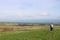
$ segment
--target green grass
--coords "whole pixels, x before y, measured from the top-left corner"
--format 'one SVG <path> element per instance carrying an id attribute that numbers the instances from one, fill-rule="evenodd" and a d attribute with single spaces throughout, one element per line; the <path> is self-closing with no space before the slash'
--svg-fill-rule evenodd
<path id="1" fill-rule="evenodd" d="M 11 32 L 0 32 L 0 40 L 60 40 L 60 29 L 55 29 L 55 30 L 51 32 L 52 31 L 47 30 L 43 29 L 45 30 L 35 30 L 27 31 L 23 31 Z"/>

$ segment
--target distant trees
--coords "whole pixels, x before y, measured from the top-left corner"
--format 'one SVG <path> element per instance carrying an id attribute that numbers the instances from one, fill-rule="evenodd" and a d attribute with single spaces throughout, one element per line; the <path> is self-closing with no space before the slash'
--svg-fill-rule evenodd
<path id="1" fill-rule="evenodd" d="M 18 24 L 18 26 L 33 26 L 33 24 Z"/>
<path id="2" fill-rule="evenodd" d="M 18 26 L 40 26 L 41 25 L 42 26 L 47 24 L 18 24 Z"/>

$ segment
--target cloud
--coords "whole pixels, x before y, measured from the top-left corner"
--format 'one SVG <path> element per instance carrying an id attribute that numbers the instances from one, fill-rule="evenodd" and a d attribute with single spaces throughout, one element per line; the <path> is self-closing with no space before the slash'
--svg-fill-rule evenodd
<path id="1" fill-rule="evenodd" d="M 43 17 L 48 16 L 50 15 L 47 13 L 41 13 L 40 16 L 45 16 Z"/>
<path id="2" fill-rule="evenodd" d="M 60 20 L 60 16 L 59 16 L 57 17 L 55 18 L 59 20 Z"/>
<path id="3" fill-rule="evenodd" d="M 39 11 L 34 10 L 34 12 L 32 9 L 28 10 L 16 9 L 14 11 L 12 10 L 5 10 L 0 12 L 1 13 L 0 16 L 1 14 L 0 19 L 5 19 L 16 20 L 29 19 L 46 19 L 48 17 L 48 13 L 46 12 L 42 13 Z"/>

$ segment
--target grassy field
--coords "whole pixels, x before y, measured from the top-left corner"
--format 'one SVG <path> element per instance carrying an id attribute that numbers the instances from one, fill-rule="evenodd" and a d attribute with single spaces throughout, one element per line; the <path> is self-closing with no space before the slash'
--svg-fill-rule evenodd
<path id="1" fill-rule="evenodd" d="M 54 31 L 51 32 L 49 29 L 50 28 L 43 27 L 46 29 L 41 29 L 31 30 L 27 30 L 23 31 L 25 30 L 21 31 L 17 31 L 5 32 L 0 32 L 0 40 L 60 40 L 60 30 L 58 26 L 57 30 L 55 27 Z"/>

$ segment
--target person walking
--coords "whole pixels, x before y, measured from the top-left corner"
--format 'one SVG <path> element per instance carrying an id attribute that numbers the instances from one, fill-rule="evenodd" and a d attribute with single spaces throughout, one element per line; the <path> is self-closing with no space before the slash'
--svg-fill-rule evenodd
<path id="1" fill-rule="evenodd" d="M 50 31 L 53 31 L 53 24 L 50 24 Z"/>

